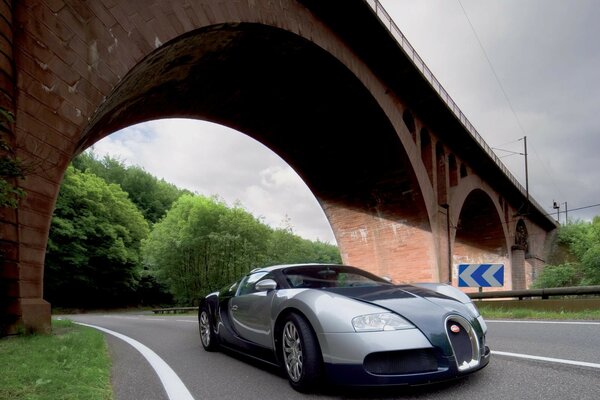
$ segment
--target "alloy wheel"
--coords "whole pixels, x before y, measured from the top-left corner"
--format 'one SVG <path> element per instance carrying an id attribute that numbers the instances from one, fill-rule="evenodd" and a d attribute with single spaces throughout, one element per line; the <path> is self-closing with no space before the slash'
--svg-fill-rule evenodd
<path id="1" fill-rule="evenodd" d="M 211 336 L 210 331 L 210 323 L 206 311 L 202 311 L 200 315 L 200 334 L 202 342 L 205 347 L 209 347 L 210 345 Z"/>
<path id="2" fill-rule="evenodd" d="M 299 381 L 302 375 L 303 361 L 302 345 L 299 333 L 294 323 L 289 321 L 284 325 L 283 336 L 283 346 L 284 362 L 288 375 L 292 381 L 297 382 Z"/>

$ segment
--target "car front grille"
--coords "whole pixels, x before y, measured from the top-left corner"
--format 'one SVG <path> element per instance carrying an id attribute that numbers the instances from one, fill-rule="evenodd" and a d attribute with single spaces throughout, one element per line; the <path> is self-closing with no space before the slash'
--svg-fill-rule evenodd
<path id="1" fill-rule="evenodd" d="M 377 375 L 399 375 L 413 373 L 428 372 L 437 371 L 438 367 L 437 359 L 434 353 L 433 349 L 416 349 L 409 350 L 371 353 L 365 357 L 364 363 L 364 367 L 367 372 Z"/>
<path id="2" fill-rule="evenodd" d="M 480 351 L 480 345 L 475 332 L 469 322 L 464 318 L 457 316 L 451 316 L 446 321 L 446 329 L 447 335 L 453 350 L 457 365 L 459 371 L 465 371 L 473 368 L 479 365 Z"/>

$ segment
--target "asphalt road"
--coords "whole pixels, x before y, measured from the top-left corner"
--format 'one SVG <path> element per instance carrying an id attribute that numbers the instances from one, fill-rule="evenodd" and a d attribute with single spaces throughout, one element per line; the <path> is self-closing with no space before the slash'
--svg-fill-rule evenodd
<path id="1" fill-rule="evenodd" d="M 200 344 L 196 317 L 114 314 L 69 316 L 73 320 L 105 328 L 122 334 L 144 344 L 164 360 L 179 377 L 194 399 L 328 399 L 590 399 L 600 399 L 600 369 L 593 366 L 579 366 L 547 361 L 532 360 L 494 354 L 489 366 L 477 373 L 453 382 L 411 388 L 403 387 L 380 389 L 330 388 L 323 393 L 306 395 L 295 392 L 284 377 L 274 368 L 230 354 L 205 352 Z M 488 344 L 491 350 L 600 364 L 600 324 L 526 323 L 503 321 L 489 321 Z M 106 334 L 113 363 L 112 374 L 116 400 L 160 400 L 168 398 L 162 383 L 146 359 L 131 345 L 110 334 Z"/>

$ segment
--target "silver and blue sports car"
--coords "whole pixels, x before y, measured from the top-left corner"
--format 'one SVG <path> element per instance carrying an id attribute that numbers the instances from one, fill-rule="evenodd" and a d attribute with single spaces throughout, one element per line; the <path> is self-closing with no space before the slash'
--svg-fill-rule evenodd
<path id="1" fill-rule="evenodd" d="M 338 265 L 307 264 L 303 265 L 283 265 L 256 269 L 229 286 L 202 299 L 199 308 L 199 327 L 202 346 L 209 351 L 223 347 L 282 366 L 293 388 L 302 391 L 312 390 L 325 380 L 338 384 L 371 385 L 419 384 L 455 378 L 478 370 L 487 365 L 490 359 L 490 350 L 485 344 L 486 324 L 469 298 L 456 288 L 442 284 L 393 285 L 389 281 L 357 268 Z"/>

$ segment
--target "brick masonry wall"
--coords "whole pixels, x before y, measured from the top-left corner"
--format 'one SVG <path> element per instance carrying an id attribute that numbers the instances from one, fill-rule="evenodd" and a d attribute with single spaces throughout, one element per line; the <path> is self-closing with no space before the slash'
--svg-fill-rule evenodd
<path id="1" fill-rule="evenodd" d="M 33 327 L 37 320 L 49 319 L 43 300 L 43 270 L 45 250 L 52 212 L 65 169 L 76 153 L 109 133 L 98 129 L 99 135 L 83 140 L 83 136 L 98 119 L 97 111 L 111 100 L 111 95 L 131 70 L 155 50 L 171 40 L 199 28 L 222 23 L 249 22 L 270 25 L 302 36 L 328 52 L 351 71 L 370 92 L 386 115 L 397 133 L 412 171 L 412 191 L 419 193 L 412 203 L 406 201 L 384 209 L 350 206 L 339 201 L 320 199 L 337 237 L 345 261 L 405 282 L 443 280 L 447 262 L 446 216 L 440 210 L 438 191 L 448 193 L 451 214 L 461 209 L 463 199 L 448 188 L 448 168 L 437 168 L 440 162 L 447 163 L 452 144 L 442 144 L 443 160 L 436 160 L 437 134 L 415 115 L 413 132 L 409 131 L 401 116 L 409 108 L 400 95 L 393 93 L 341 39 L 300 4 L 292 0 L 254 0 L 230 2 L 219 1 L 101 0 L 84 2 L 76 0 L 23 0 L 15 3 L 14 17 L 8 0 L 0 1 L 0 67 L 0 104 L 15 105 L 16 123 L 15 130 L 18 155 L 35 167 L 22 185 L 28 194 L 16 213 L 2 212 L 0 228 L 1 244 L 15 260 L 3 269 L 2 275 L 10 278 L 1 292 L 20 299 L 30 311 L 22 312 L 22 320 Z M 468 160 L 456 159 L 457 165 L 466 164 L 469 177 L 459 179 L 457 188 L 462 188 L 477 174 L 468 165 Z M 421 149 L 421 133 L 426 129 L 431 140 L 428 148 Z M 453 246 L 458 253 L 478 250 Z M 13 57 L 17 73 L 10 69 Z"/>

